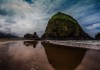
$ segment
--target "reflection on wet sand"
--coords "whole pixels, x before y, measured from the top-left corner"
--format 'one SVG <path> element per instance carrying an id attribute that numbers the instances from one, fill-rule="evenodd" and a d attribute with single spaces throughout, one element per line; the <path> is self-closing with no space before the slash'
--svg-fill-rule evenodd
<path id="1" fill-rule="evenodd" d="M 100 70 L 100 51 L 96 50 L 88 50 L 85 55 L 85 56 L 82 61 L 80 65 L 75 69 L 77 70 Z"/>
<path id="2" fill-rule="evenodd" d="M 94 50 L 89 50 L 78 48 L 72 48 L 67 46 L 63 46 L 51 44 L 47 42 L 42 42 L 42 43 L 41 45 L 41 41 L 23 41 L 25 42 L 21 41 L 18 41 L 9 43 L 1 44 L 0 47 L 0 70 L 100 70 L 100 51 Z"/>
<path id="3" fill-rule="evenodd" d="M 48 43 L 43 43 L 45 42 L 42 43 L 45 49 L 48 59 L 51 64 L 55 69 L 56 70 L 74 70 L 81 62 L 84 56 L 86 49 L 73 48 L 64 46 L 56 45 Z"/>
<path id="4" fill-rule="evenodd" d="M 38 41 L 24 41 L 24 45 L 27 46 L 33 46 L 35 48 L 38 43 Z"/>
<path id="5" fill-rule="evenodd" d="M 41 42 L 38 43 L 36 47 L 37 48 L 33 48 L 33 46 L 25 47 L 27 46 L 23 45 L 23 42 L 15 42 L 17 43 L 12 43 L 0 45 L 0 70 L 54 70 L 49 63 L 47 57 L 45 53 L 45 51 L 42 45 L 41 46 Z"/>

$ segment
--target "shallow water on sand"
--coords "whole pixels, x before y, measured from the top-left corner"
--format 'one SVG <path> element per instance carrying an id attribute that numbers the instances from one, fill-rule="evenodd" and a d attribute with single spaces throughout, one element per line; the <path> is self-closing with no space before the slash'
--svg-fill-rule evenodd
<path id="1" fill-rule="evenodd" d="M 77 70 L 100 70 L 100 51 L 96 50 L 89 50 L 87 51 L 86 52 L 86 53 L 81 63 L 76 69 Z"/>
<path id="2" fill-rule="evenodd" d="M 34 46 L 30 43 L 34 43 L 35 42 L 28 43 L 30 42 L 11 42 L 13 43 L 8 43 L 1 45 L 0 46 L 0 70 L 54 70 L 49 63 L 47 59 L 47 57 L 44 49 L 42 45 L 41 46 L 41 42 L 38 42 L 37 46 L 35 47 L 37 48 L 34 48 L 36 44 Z"/>
<path id="3" fill-rule="evenodd" d="M 41 41 L 13 41 L 15 42 L 10 42 L 1 44 L 0 47 L 0 70 L 100 70 L 100 51 L 94 50 L 90 50 L 77 48 L 73 48 L 64 46 L 55 45 L 47 43 L 42 43 L 41 45 Z"/>

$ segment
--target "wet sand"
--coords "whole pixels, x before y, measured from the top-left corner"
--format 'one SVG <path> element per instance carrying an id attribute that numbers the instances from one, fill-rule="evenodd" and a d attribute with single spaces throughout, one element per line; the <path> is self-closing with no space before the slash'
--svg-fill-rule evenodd
<path id="1" fill-rule="evenodd" d="M 74 70 L 81 62 L 83 58 L 86 51 L 86 49 L 74 48 L 63 46 L 51 44 L 47 43 L 48 44 L 43 44 L 44 47 L 49 61 L 51 65 L 56 69 L 54 70 Z"/>
<path id="2" fill-rule="evenodd" d="M 48 43 L 42 43 L 41 45 L 41 41 L 11 41 L 13 42 L 9 41 L 11 42 L 5 42 L 0 44 L 0 70 L 100 70 L 100 54 L 99 56 L 100 51 L 96 50 L 92 50 L 79 48 L 66 46 L 57 45 Z"/>
<path id="3" fill-rule="evenodd" d="M 32 46 L 28 46 L 24 45 L 24 42 L 22 41 L 18 41 L 16 42 L 12 42 L 8 43 L 10 42 L 3 44 L 1 44 L 0 47 L 0 70 L 54 70 L 53 68 L 49 63 L 44 49 L 40 42 L 36 45 L 36 48 L 35 48 L 31 45 Z"/>
<path id="4" fill-rule="evenodd" d="M 100 51 L 98 50 L 88 50 L 85 55 L 81 63 L 75 70 L 100 70 Z"/>

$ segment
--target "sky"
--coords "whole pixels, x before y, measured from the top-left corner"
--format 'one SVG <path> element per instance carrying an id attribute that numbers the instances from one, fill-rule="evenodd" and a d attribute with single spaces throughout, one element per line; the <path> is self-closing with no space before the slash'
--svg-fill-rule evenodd
<path id="1" fill-rule="evenodd" d="M 85 31 L 87 33 L 91 36 L 93 37 L 97 34 L 96 33 L 100 32 L 100 0 L 0 0 L 0 32 L 10 33 L 21 37 L 25 34 L 28 33 L 32 33 L 37 32 L 39 36 L 41 36 L 45 30 L 45 29 L 47 25 L 48 21 L 52 16 L 53 15 L 58 12 L 62 12 L 72 16 L 73 17 L 77 20 L 80 25 Z"/>

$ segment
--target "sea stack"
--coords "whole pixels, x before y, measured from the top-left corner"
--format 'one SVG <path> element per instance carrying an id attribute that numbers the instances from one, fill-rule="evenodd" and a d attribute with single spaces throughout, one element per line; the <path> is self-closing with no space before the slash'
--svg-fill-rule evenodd
<path id="1" fill-rule="evenodd" d="M 74 40 L 83 40 L 94 39 L 91 37 L 86 33 L 84 31 L 82 28 L 74 18 L 69 15 L 59 12 L 58 13 L 51 17 L 51 18 L 48 22 L 46 29 L 45 28 L 45 32 L 42 36 L 42 39 L 59 39 Z"/>
<path id="2" fill-rule="evenodd" d="M 24 35 L 25 40 L 26 39 L 35 40 L 39 40 L 40 39 L 36 32 L 33 33 L 35 34 L 30 34 L 28 33 Z"/>

